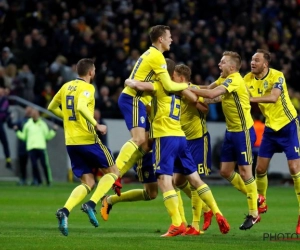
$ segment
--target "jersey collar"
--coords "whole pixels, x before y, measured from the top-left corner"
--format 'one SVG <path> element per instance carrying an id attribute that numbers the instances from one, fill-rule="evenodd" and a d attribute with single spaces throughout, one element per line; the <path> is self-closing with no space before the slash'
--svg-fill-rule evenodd
<path id="1" fill-rule="evenodd" d="M 158 50 L 158 48 L 153 45 L 149 46 L 152 47 Z"/>
<path id="2" fill-rule="evenodd" d="M 79 77 L 75 78 L 78 80 L 84 81 L 87 82 L 85 80 Z"/>
<path id="3" fill-rule="evenodd" d="M 268 72 L 267 73 L 263 78 L 259 79 L 256 77 L 254 78 L 257 80 L 264 80 L 268 75 L 270 71 L 270 68 L 268 68 Z"/>

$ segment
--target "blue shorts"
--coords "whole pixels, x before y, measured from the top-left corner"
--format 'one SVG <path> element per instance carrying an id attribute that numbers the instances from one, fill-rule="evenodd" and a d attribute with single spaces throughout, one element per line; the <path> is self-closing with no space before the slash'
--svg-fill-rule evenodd
<path id="1" fill-rule="evenodd" d="M 300 159 L 299 151 L 300 143 L 299 144 L 300 139 L 299 130 L 299 122 L 297 118 L 296 118 L 278 131 L 275 131 L 268 127 L 265 128 L 262 140 L 258 154 L 258 156 L 266 158 L 272 158 L 274 153 L 279 153 L 284 152 L 288 160 Z"/>
<path id="2" fill-rule="evenodd" d="M 71 161 L 72 170 L 75 176 L 79 179 L 84 174 L 92 173 L 94 168 L 107 168 L 115 164 L 115 161 L 111 152 L 104 144 L 100 143 L 88 145 L 67 145 L 67 151 Z"/>
<path id="3" fill-rule="evenodd" d="M 145 154 L 142 159 L 138 160 L 137 164 L 135 166 L 134 164 L 134 169 L 137 175 L 139 182 L 144 183 L 150 183 L 157 182 L 157 179 L 154 170 L 154 168 L 152 160 L 152 152 L 148 152 L 150 153 Z"/>
<path id="4" fill-rule="evenodd" d="M 198 172 L 200 176 L 205 176 L 210 175 L 211 171 L 211 150 L 210 137 L 209 133 L 206 133 L 205 135 L 200 138 L 191 140 L 187 140 L 187 143 L 194 161 L 198 167 Z"/>
<path id="5" fill-rule="evenodd" d="M 121 93 L 118 100 L 118 106 L 124 117 L 126 125 L 129 131 L 131 131 L 131 129 L 135 127 L 139 127 L 143 128 L 147 131 L 149 131 L 150 126 L 147 114 L 146 107 L 143 102 L 142 102 L 137 98 L 139 97 L 134 97 L 124 93 Z"/>
<path id="6" fill-rule="evenodd" d="M 186 175 L 192 174 L 197 171 L 197 167 L 193 159 L 187 144 L 186 137 L 171 136 L 167 137 L 155 138 L 153 142 L 153 158 L 155 173 L 157 175 L 173 175 L 173 173 L 180 173 Z M 175 166 L 175 162 L 180 163 Z"/>
<path id="7" fill-rule="evenodd" d="M 238 132 L 230 132 L 226 129 L 224 141 L 222 146 L 221 155 L 221 162 L 236 162 L 240 166 L 247 165 L 251 165 L 253 161 L 253 158 L 252 149 L 256 140 L 256 136 L 255 131 L 253 127 L 252 126 L 249 130 Z"/>

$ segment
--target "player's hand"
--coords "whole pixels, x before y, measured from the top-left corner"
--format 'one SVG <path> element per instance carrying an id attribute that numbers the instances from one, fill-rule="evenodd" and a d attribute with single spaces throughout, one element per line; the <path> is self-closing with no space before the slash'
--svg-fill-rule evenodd
<path id="1" fill-rule="evenodd" d="M 14 125 L 13 128 L 13 130 L 17 131 L 18 130 L 18 126 L 16 125 Z"/>
<path id="2" fill-rule="evenodd" d="M 136 86 L 136 81 L 132 79 L 126 79 L 125 81 L 125 85 L 130 86 L 128 87 L 135 88 Z"/>
<path id="3" fill-rule="evenodd" d="M 53 125 L 52 129 L 53 127 L 53 130 L 57 131 L 58 130 L 58 126 L 57 125 Z"/>
<path id="4" fill-rule="evenodd" d="M 114 189 L 115 194 L 118 194 L 116 195 L 121 196 L 121 188 L 122 190 L 121 178 L 119 177 L 112 186 L 113 191 Z"/>
<path id="5" fill-rule="evenodd" d="M 95 129 L 96 127 L 97 132 L 98 131 L 103 135 L 105 135 L 107 132 L 107 126 L 106 125 L 96 124 Z"/>

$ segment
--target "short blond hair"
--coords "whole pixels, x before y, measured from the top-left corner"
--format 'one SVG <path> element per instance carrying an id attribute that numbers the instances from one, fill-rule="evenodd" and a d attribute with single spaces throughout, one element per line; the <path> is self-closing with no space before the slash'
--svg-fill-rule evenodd
<path id="1" fill-rule="evenodd" d="M 241 57 L 237 52 L 229 51 L 225 51 L 223 54 L 223 56 L 228 56 L 232 59 L 230 60 L 235 63 L 236 67 L 236 68 L 238 71 L 241 67 Z"/>
<path id="2" fill-rule="evenodd" d="M 191 70 L 187 65 L 181 64 L 179 64 L 175 66 L 175 72 L 179 73 L 177 74 L 184 77 L 186 81 L 190 81 L 191 77 Z"/>

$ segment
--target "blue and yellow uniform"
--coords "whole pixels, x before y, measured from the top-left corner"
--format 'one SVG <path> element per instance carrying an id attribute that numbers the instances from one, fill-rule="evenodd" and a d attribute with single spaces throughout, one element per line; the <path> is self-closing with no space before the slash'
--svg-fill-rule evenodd
<path id="1" fill-rule="evenodd" d="M 197 171 L 195 162 L 194 162 L 188 147 L 184 132 L 181 128 L 180 120 L 181 106 L 181 96 L 170 93 L 164 89 L 160 82 L 154 82 L 154 89 L 155 95 L 152 101 L 151 110 L 153 117 L 150 133 L 151 138 L 154 138 L 153 147 L 153 161 L 156 175 L 173 175 L 174 172 L 179 172 L 183 174 L 188 175 L 196 171 Z M 178 170 L 174 165 L 176 160 L 180 161 L 182 165 Z"/>
<path id="2" fill-rule="evenodd" d="M 160 79 L 163 76 L 169 79 L 162 81 L 164 85 L 165 89 L 169 90 L 173 87 L 173 91 L 179 91 L 188 87 L 186 86 L 177 84 L 173 86 L 168 73 L 165 59 L 162 53 L 158 49 L 153 46 L 151 46 L 147 51 L 143 53 L 136 63 L 130 75 L 130 79 L 133 79 L 144 82 L 149 82 Z M 146 106 L 151 102 L 152 98 L 152 93 L 148 92 L 138 91 L 126 86 L 122 92 L 119 98 L 118 103 L 120 109 L 124 117 L 128 130 L 130 130 L 135 127 L 139 127 L 146 128 L 148 120 L 145 118 L 147 117 Z"/>
<path id="3" fill-rule="evenodd" d="M 211 171 L 211 153 L 210 136 L 207 129 L 206 120 L 206 115 L 199 111 L 195 106 L 190 104 L 184 97 L 181 103 L 181 115 L 180 119 L 181 127 L 185 134 L 188 146 L 195 162 L 198 168 L 198 172 L 201 176 L 205 175 L 209 175 Z M 190 87 L 200 89 L 199 85 L 190 84 Z M 203 103 L 203 98 L 199 96 L 199 101 Z"/>
<path id="4" fill-rule="evenodd" d="M 272 158 L 273 154 L 277 152 L 285 152 L 288 160 L 298 159 L 300 157 L 299 150 L 300 141 L 299 134 L 299 124 L 296 110 L 291 102 L 288 94 L 286 82 L 283 73 L 274 69 L 270 68 L 266 76 L 261 79 L 257 79 L 250 71 L 244 78 L 245 82 L 252 97 L 259 97 L 270 94 L 273 88 L 280 89 L 281 93 L 278 99 L 275 103 L 259 103 L 258 105 L 262 113 L 266 119 L 265 124 L 265 128 L 261 144 L 258 155 L 267 158 Z"/>
<path id="5" fill-rule="evenodd" d="M 138 178 L 139 182 L 144 183 L 150 183 L 157 182 L 157 179 L 155 175 L 152 159 L 152 151 L 150 151 L 137 161 L 136 165 L 134 165 L 134 169 Z"/>
<path id="6" fill-rule="evenodd" d="M 237 161 L 239 165 L 252 165 L 252 149 L 256 139 L 255 132 L 253 126 L 254 123 L 250 111 L 251 110 L 249 94 L 244 81 L 239 72 L 231 73 L 226 79 L 220 77 L 216 82 L 216 84 L 225 87 L 227 91 L 222 98 L 222 107 L 226 122 L 226 129 L 224 141 L 222 148 L 221 158 L 221 162 L 232 162 Z"/>
<path id="7" fill-rule="evenodd" d="M 53 103 L 59 104 L 61 105 L 64 126 L 65 138 L 68 153 L 70 157 L 73 172 L 77 177 L 81 177 L 83 174 L 92 173 L 92 169 L 96 166 L 100 168 L 107 168 L 114 165 L 114 159 L 109 149 L 101 142 L 96 133 L 94 127 L 97 122 L 93 117 L 95 102 L 94 94 L 95 90 L 93 85 L 86 82 L 82 79 L 78 78 L 77 79 L 64 84 L 54 97 L 49 106 L 50 110 Z M 85 113 L 85 117 L 79 112 L 78 107 L 81 105 L 87 107 L 87 112 Z"/>

